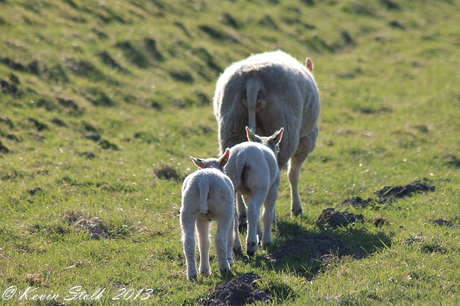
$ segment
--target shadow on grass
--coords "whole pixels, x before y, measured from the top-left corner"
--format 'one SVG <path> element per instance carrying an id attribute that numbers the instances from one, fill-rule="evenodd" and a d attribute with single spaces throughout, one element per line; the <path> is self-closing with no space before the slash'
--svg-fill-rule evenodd
<path id="1" fill-rule="evenodd" d="M 310 280 L 330 265 L 337 264 L 342 258 L 361 259 L 368 257 L 378 250 L 391 246 L 391 240 L 387 235 L 382 232 L 376 233 L 369 233 L 366 229 L 360 228 L 354 228 L 353 226 L 343 227 L 333 230 L 323 230 L 319 232 L 312 232 L 305 229 L 299 224 L 279 220 L 276 226 L 274 244 L 270 246 L 267 252 L 258 251 L 253 258 L 248 259 L 248 263 L 255 267 L 272 269 L 278 272 L 287 272 L 302 276 Z"/>
<path id="2" fill-rule="evenodd" d="M 236 262 L 241 261 L 257 270 L 273 270 L 279 273 L 291 273 L 309 280 L 314 279 L 318 274 L 332 266 L 337 265 L 345 258 L 357 260 L 365 258 L 377 251 L 391 245 L 391 239 L 381 232 L 376 234 L 369 233 L 364 228 L 340 227 L 334 230 L 307 231 L 302 225 L 280 219 L 273 230 L 274 236 L 274 244 L 269 247 L 268 251 L 264 252 L 259 249 L 255 256 L 250 258 L 245 255 L 235 257 Z M 241 273 L 232 268 L 228 273 L 221 275 L 217 285 L 209 291 L 206 297 L 195 298 L 186 301 L 183 305 L 219 305 L 225 303 L 232 305 L 240 305 L 260 301 L 269 301 L 283 303 L 294 300 L 297 296 L 293 289 L 281 280 L 262 280 L 259 276 L 253 273 Z M 248 277 L 251 281 L 247 282 Z"/>

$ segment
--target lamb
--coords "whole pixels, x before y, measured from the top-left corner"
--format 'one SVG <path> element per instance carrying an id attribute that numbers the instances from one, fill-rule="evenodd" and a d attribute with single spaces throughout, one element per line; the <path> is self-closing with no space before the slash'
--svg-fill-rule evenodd
<path id="1" fill-rule="evenodd" d="M 221 274 L 228 272 L 233 262 L 232 254 L 233 236 L 236 232 L 235 250 L 241 249 L 238 235 L 233 184 L 223 172 L 223 168 L 229 157 L 230 151 L 226 150 L 220 158 L 200 159 L 191 157 L 192 161 L 198 166 L 199 170 L 189 175 L 184 181 L 182 191 L 182 206 L 180 212 L 181 226 L 183 234 L 183 244 L 187 267 L 187 277 L 196 279 L 198 275 L 195 260 L 195 245 L 194 228 L 197 228 L 200 256 L 200 265 L 199 270 L 201 274 L 211 274 L 209 259 L 210 241 L 209 234 L 211 221 L 215 219 L 218 223 L 215 239 L 215 247 L 217 255 L 218 266 Z"/>
<path id="2" fill-rule="evenodd" d="M 278 164 L 280 171 L 288 164 L 288 178 L 291 190 L 291 214 L 295 216 L 304 215 L 299 195 L 298 184 L 301 167 L 311 152 L 315 149 L 317 139 L 319 134 L 318 121 L 320 110 L 320 102 L 318 90 L 312 72 L 314 63 L 307 57 L 306 64 L 307 68 L 289 55 L 281 51 L 276 51 L 253 55 L 245 60 L 233 64 L 225 70 L 218 80 L 213 101 L 214 112 L 218 125 L 219 144 L 221 153 L 226 148 L 231 147 L 246 140 L 243 129 L 247 125 L 259 135 L 269 136 L 282 126 L 286 128 L 278 157 Z M 237 197 L 240 225 L 244 224 L 246 219 L 246 213 L 241 197 Z"/>
<path id="3" fill-rule="evenodd" d="M 283 136 L 284 128 L 282 128 L 269 137 L 262 137 L 255 135 L 253 131 L 246 127 L 247 138 L 249 141 L 241 143 L 231 148 L 228 162 L 225 167 L 225 171 L 232 181 L 236 192 L 244 197 L 244 201 L 248 207 L 247 255 L 252 256 L 256 253 L 258 243 L 257 238 L 258 233 L 261 242 L 264 250 L 268 245 L 272 243 L 271 232 L 271 225 L 274 220 L 275 207 L 280 181 L 280 172 L 277 163 L 277 156 L 280 142 Z M 264 204 L 263 219 L 264 227 L 263 236 L 260 224 L 260 212 L 262 204 Z M 237 230 L 235 221 L 235 232 Z"/>

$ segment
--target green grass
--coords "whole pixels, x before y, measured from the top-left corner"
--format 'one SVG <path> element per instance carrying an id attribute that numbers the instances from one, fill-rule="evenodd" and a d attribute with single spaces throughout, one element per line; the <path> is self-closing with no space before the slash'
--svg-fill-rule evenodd
<path id="1" fill-rule="evenodd" d="M 458 15 L 460 11 L 459 1 L 277 1 L 157 1 L 0 0 L 0 79 L 17 88 L 3 86 L 0 90 L 0 141 L 10 152 L 0 155 L 0 297 L 6 306 L 22 303 L 42 305 L 75 304 L 87 305 L 136 304 L 172 305 L 195 304 L 208 297 L 216 285 L 250 271 L 262 276 L 259 286 L 270 294 L 273 304 L 296 305 L 316 304 L 351 305 L 426 305 L 459 303 L 460 228 L 434 225 L 432 221 L 441 218 L 459 224 L 460 94 Z M 276 49 L 284 50 L 303 62 L 306 56 L 313 58 L 321 100 L 320 135 L 317 148 L 303 167 L 300 184 L 305 217 L 291 220 L 289 187 L 284 170 L 277 203 L 278 225 L 273 229 L 274 243 L 267 253 L 259 250 L 253 260 L 237 260 L 230 276 L 219 276 L 214 250 L 211 251 L 212 277 L 201 277 L 195 282 L 187 281 L 178 212 L 180 208 L 182 179 L 195 169 L 188 156 L 209 157 L 218 155 L 217 128 L 211 105 L 216 80 L 225 67 L 252 54 Z M 349 197 L 375 198 L 374 193 L 385 186 L 403 185 L 426 178 L 436 191 L 365 208 L 347 208 L 351 212 L 363 214 L 365 223 L 337 229 L 321 228 L 315 222 L 324 208 L 332 207 L 344 211 L 339 204 Z M 324 261 L 308 260 L 275 265 L 269 256 L 300 230 L 308 235 L 325 232 L 344 243 L 347 253 Z M 101 300 L 63 300 L 76 285 L 91 294 L 106 287 Z M 26 301 L 19 296 L 31 285 L 35 294 L 60 295 L 50 301 Z M 93 240 L 84 224 L 91 221 L 103 231 L 104 237 Z M 160 177 L 166 166 L 176 171 L 178 179 Z M 389 222 L 382 227 L 373 226 L 373 217 L 386 217 Z M 19 291 L 10 300 L 6 298 L 12 285 Z M 99 133 L 100 142 L 82 137 Z M 57 117 L 65 126 L 51 123 Z M 122 300 L 111 300 L 121 293 Z M 40 188 L 33 196 L 29 191 Z"/>

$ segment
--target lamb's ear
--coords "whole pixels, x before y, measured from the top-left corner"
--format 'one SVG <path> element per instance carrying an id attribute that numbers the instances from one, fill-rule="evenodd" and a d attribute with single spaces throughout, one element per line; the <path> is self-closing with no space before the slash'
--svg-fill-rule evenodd
<path id="1" fill-rule="evenodd" d="M 255 141 L 254 132 L 254 131 L 247 126 L 244 128 L 246 129 L 246 133 L 248 141 L 254 142 Z"/>
<path id="2" fill-rule="evenodd" d="M 226 149 L 223 155 L 219 160 L 219 165 L 222 167 L 224 167 L 228 162 L 230 152 L 229 148 L 226 148 Z"/>
<path id="3" fill-rule="evenodd" d="M 200 169 L 204 167 L 204 161 L 200 159 L 192 157 L 190 157 L 190 158 L 196 166 L 200 168 Z"/>
<path id="4" fill-rule="evenodd" d="M 308 71 L 312 72 L 314 68 L 313 62 L 308 56 L 306 59 L 306 67 L 310 70 Z"/>
<path id="5" fill-rule="evenodd" d="M 279 144 L 282 139 L 284 132 L 284 127 L 281 128 L 281 129 L 274 133 L 272 137 L 271 137 L 275 142 L 275 144 Z"/>

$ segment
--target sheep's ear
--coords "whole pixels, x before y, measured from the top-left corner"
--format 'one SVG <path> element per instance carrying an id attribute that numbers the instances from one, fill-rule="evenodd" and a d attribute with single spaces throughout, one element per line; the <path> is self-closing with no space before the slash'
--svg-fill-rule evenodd
<path id="1" fill-rule="evenodd" d="M 246 129 L 246 133 L 248 141 L 254 142 L 255 141 L 254 132 L 254 131 L 247 126 L 244 128 Z"/>
<path id="2" fill-rule="evenodd" d="M 272 137 L 271 137 L 275 142 L 275 144 L 279 144 L 279 143 L 282 139 L 284 132 L 284 127 L 281 128 L 281 129 L 274 133 Z"/>
<path id="3" fill-rule="evenodd" d="M 314 68 L 313 61 L 309 58 L 307 56 L 306 61 L 306 66 L 310 72 L 312 72 Z"/>
<path id="4" fill-rule="evenodd" d="M 226 149 L 223 156 L 220 158 L 219 163 L 221 167 L 224 167 L 228 162 L 230 152 L 229 148 L 226 148 Z"/>
<path id="5" fill-rule="evenodd" d="M 204 161 L 200 159 L 192 157 L 190 157 L 190 158 L 197 167 L 202 168 L 204 167 Z"/>

